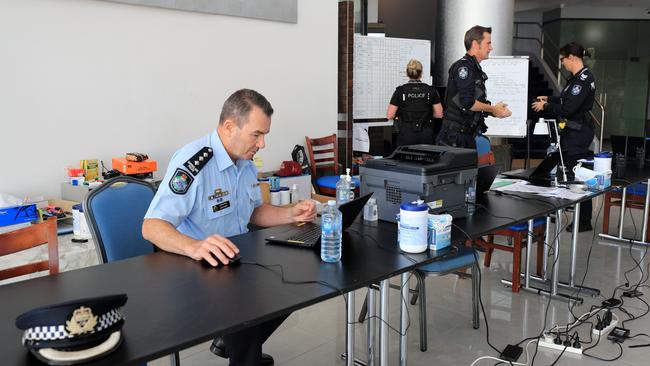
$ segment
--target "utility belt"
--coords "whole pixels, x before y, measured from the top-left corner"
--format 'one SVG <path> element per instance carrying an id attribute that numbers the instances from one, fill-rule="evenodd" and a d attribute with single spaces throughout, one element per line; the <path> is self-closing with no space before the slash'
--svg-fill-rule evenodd
<path id="1" fill-rule="evenodd" d="M 471 121 L 465 123 L 454 121 L 447 119 L 443 119 L 443 124 L 446 124 L 448 132 L 460 133 L 476 137 L 480 131 L 486 132 L 487 126 L 485 124 L 485 117 L 484 113 L 480 112 L 476 112 L 473 117 Z"/>
<path id="2" fill-rule="evenodd" d="M 428 125 L 431 126 L 433 121 L 429 120 L 421 121 L 404 121 L 401 119 L 395 119 L 393 125 L 393 132 L 398 133 L 402 130 L 406 129 L 410 130 L 414 132 L 419 132 Z"/>
<path id="3" fill-rule="evenodd" d="M 580 121 L 564 119 L 560 119 L 559 123 L 564 123 L 564 129 L 568 130 L 577 131 L 581 131 L 584 127 L 594 130 L 595 126 L 593 121 L 588 113 L 585 113 L 582 120 Z"/>

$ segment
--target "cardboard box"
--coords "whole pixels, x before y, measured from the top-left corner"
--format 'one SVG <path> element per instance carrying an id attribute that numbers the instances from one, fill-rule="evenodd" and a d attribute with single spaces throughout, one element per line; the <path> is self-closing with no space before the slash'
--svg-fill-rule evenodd
<path id="1" fill-rule="evenodd" d="M 93 181 L 97 179 L 99 175 L 98 160 L 96 159 L 89 159 L 85 160 L 80 160 L 80 167 L 84 172 L 84 176 L 86 181 Z"/>
<path id="2" fill-rule="evenodd" d="M 135 162 L 126 160 L 123 156 L 122 158 L 112 158 L 112 169 L 118 170 L 122 173 L 128 175 L 133 174 L 154 173 L 157 169 L 157 162 L 151 159 L 140 162 Z"/>

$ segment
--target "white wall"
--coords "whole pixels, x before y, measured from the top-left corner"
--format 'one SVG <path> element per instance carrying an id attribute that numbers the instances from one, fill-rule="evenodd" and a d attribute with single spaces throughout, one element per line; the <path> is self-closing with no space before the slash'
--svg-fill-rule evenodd
<path id="1" fill-rule="evenodd" d="M 300 0 L 298 6 L 298 24 L 293 24 L 127 5 L 93 0 L 0 0 L 0 191 L 20 196 L 58 196 L 65 166 L 78 164 L 78 159 L 99 158 L 109 166 L 111 158 L 132 151 L 146 152 L 159 162 L 159 176 L 163 175 L 171 154 L 182 145 L 215 129 L 223 101 L 235 90 L 244 87 L 256 89 L 269 99 L 275 110 L 266 148 L 259 153 L 264 162 L 263 170 L 277 169 L 281 161 L 290 159 L 290 152 L 295 144 L 304 144 L 304 135 L 322 136 L 336 131 L 337 29 L 337 1 Z"/>

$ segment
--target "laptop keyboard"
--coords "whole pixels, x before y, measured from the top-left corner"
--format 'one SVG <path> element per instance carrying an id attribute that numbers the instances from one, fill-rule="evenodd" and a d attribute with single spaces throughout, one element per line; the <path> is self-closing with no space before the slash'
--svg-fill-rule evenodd
<path id="1" fill-rule="evenodd" d="M 304 231 L 296 235 L 289 237 L 289 241 L 293 242 L 297 242 L 296 245 L 310 247 L 316 244 L 321 235 L 320 227 L 315 227 L 309 230 Z M 302 241 L 304 243 L 298 243 Z"/>

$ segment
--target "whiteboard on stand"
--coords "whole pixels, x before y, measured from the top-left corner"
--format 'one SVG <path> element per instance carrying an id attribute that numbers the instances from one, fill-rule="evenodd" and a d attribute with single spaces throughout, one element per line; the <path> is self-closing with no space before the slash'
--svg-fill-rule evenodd
<path id="1" fill-rule="evenodd" d="M 423 66 L 422 81 L 431 84 L 430 71 L 431 50 L 430 41 L 398 38 L 384 38 L 363 36 L 354 34 L 353 79 L 353 119 L 385 119 L 387 107 L 396 87 L 409 82 L 406 73 L 406 65 L 412 58 L 421 62 Z"/>
<path id="2" fill-rule="evenodd" d="M 488 128 L 486 135 L 494 137 L 525 137 L 527 133 L 528 81 L 528 56 L 499 56 L 483 60 L 480 65 L 489 78 L 486 82 L 487 98 L 493 104 L 503 101 L 512 112 L 511 116 L 503 119 L 495 118 L 490 116 L 486 118 L 486 124 Z"/>

